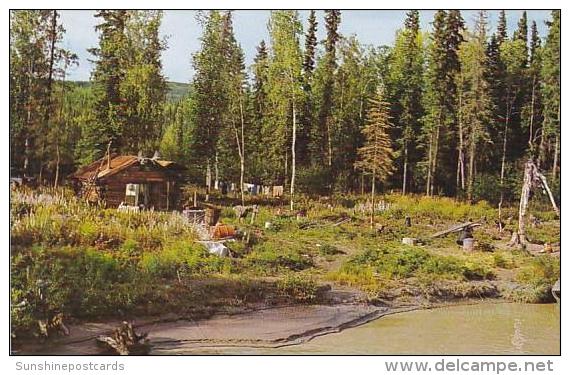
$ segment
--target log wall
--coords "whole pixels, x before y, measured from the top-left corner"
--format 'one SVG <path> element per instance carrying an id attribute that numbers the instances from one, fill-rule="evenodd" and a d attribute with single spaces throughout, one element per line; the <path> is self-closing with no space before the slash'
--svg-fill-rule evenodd
<path id="1" fill-rule="evenodd" d="M 147 184 L 149 187 L 149 207 L 154 207 L 155 210 L 167 210 L 180 209 L 179 205 L 180 189 L 181 182 L 178 176 L 168 170 L 145 170 L 138 165 L 134 165 L 118 173 L 101 179 L 99 182 L 101 189 L 101 197 L 107 207 L 115 208 L 125 201 L 127 184 Z"/>

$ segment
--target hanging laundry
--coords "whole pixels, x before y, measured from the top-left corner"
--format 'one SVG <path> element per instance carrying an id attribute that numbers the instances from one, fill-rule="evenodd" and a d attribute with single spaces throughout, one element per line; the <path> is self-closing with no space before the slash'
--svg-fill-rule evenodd
<path id="1" fill-rule="evenodd" d="M 273 186 L 273 197 L 279 197 L 283 196 L 283 193 L 284 189 L 282 185 L 278 185 L 280 186 Z"/>

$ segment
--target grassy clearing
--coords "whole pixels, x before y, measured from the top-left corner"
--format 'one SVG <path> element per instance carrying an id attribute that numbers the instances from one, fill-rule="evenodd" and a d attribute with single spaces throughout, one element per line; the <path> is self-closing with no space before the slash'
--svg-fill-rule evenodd
<path id="1" fill-rule="evenodd" d="M 492 280 L 495 276 L 493 270 L 486 263 L 476 259 L 466 259 L 454 256 L 444 256 L 433 254 L 422 248 L 408 246 L 395 243 L 389 243 L 373 249 L 369 249 L 351 258 L 337 271 L 333 271 L 328 275 L 329 279 L 352 286 L 361 286 L 368 290 L 379 291 L 383 287 L 389 287 L 390 283 L 396 281 L 404 281 L 413 278 L 425 286 L 430 285 L 437 281 L 444 280 L 466 281 L 477 280 Z"/>
<path id="2" fill-rule="evenodd" d="M 11 221 L 11 283 L 12 319 L 14 332 L 24 332 L 34 328 L 38 319 L 47 314 L 63 312 L 67 318 L 93 319 L 174 312 L 193 316 L 252 303 L 313 303 L 319 300 L 319 291 L 323 283 L 351 287 L 379 298 L 397 298 L 403 296 L 464 297 L 495 296 L 491 284 L 506 276 L 519 287 L 505 292 L 505 296 L 514 300 L 532 302 L 548 300 L 547 288 L 559 277 L 559 261 L 550 257 L 533 258 L 522 252 L 502 249 L 496 245 L 509 239 L 498 239 L 492 225 L 486 224 L 474 233 L 486 251 L 463 253 L 455 243 L 455 236 L 431 239 L 430 234 L 462 221 L 486 218 L 490 223 L 496 216 L 495 210 L 486 203 L 471 205 L 449 199 L 394 195 L 383 197 L 389 208 L 376 214 L 376 227 L 370 227 L 368 213 L 356 209 L 366 198 L 354 196 L 341 196 L 318 200 L 301 197 L 297 207 L 307 214 L 300 219 L 277 201 L 267 202 L 261 206 L 255 222 L 238 222 L 232 209 L 222 209 L 221 222 L 235 225 L 248 234 L 248 241 L 228 242 L 233 257 L 221 258 L 211 255 L 196 241 L 197 237 L 180 214 L 158 212 L 126 213 L 85 204 L 67 190 L 30 190 L 12 190 L 10 215 Z M 528 233 L 549 242 L 560 233 L 558 221 L 547 221 Z M 400 244 L 402 237 L 416 237 L 423 241 L 421 246 L 411 247 Z M 411 216 L 413 225 L 409 228 L 403 224 L 406 216 Z"/>

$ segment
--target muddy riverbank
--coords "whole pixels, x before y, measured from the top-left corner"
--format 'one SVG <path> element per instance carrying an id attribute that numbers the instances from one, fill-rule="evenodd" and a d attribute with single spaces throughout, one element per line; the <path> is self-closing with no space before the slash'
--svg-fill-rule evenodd
<path id="1" fill-rule="evenodd" d="M 319 337 L 341 332 L 348 329 L 362 326 L 386 316 L 418 310 L 429 310 L 449 306 L 502 303 L 502 299 L 474 300 L 460 300 L 431 303 L 417 301 L 413 304 L 400 301 L 391 305 L 358 302 L 358 296 L 347 294 L 345 300 L 332 304 L 295 305 L 268 307 L 224 313 L 217 313 L 207 318 L 191 319 L 170 315 L 159 317 L 146 317 L 132 320 L 138 332 L 147 332 L 152 346 L 151 354 L 180 354 L 207 353 L 212 350 L 222 353 L 226 350 L 239 352 L 246 349 L 264 352 L 290 346 L 299 346 Z M 103 322 L 79 322 L 69 325 L 70 332 L 69 336 L 52 338 L 42 344 L 36 340 L 19 341 L 13 344 L 13 354 L 60 355 L 89 355 L 106 354 L 96 344 L 96 336 L 107 335 L 120 324 L 120 320 L 110 320 Z"/>

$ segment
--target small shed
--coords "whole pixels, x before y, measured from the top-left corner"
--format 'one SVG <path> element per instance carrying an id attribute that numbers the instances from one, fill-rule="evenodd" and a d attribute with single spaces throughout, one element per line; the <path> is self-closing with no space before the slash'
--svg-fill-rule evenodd
<path id="1" fill-rule="evenodd" d="M 183 178 L 182 174 L 185 168 L 175 162 L 153 158 L 147 158 L 129 155 L 116 155 L 106 157 L 81 168 L 70 176 L 75 181 L 80 195 L 93 202 L 102 202 L 108 207 L 119 207 L 121 204 L 131 206 L 160 210 L 170 210 L 179 208 L 180 190 Z"/>

